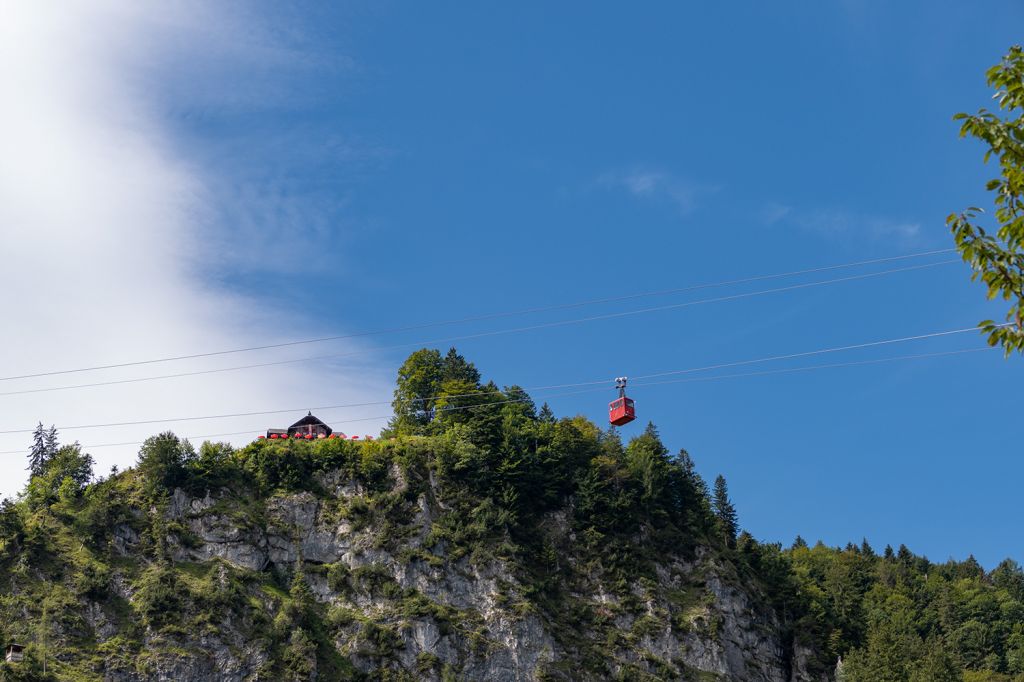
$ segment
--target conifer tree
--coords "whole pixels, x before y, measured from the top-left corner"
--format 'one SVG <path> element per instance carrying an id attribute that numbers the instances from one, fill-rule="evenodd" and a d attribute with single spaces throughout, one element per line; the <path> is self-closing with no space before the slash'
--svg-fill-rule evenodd
<path id="1" fill-rule="evenodd" d="M 33 433 L 33 442 L 29 455 L 29 470 L 32 476 L 37 476 L 41 474 L 49 461 L 53 458 L 59 448 L 56 426 L 45 429 L 40 421 Z"/>
<path id="2" fill-rule="evenodd" d="M 305 576 L 303 563 L 300 557 L 296 562 L 289 591 L 289 595 L 294 605 L 301 612 L 303 619 L 316 602 Z"/>
<path id="3" fill-rule="evenodd" d="M 672 487 L 673 500 L 674 508 L 682 512 L 689 531 L 696 534 L 706 531 L 714 521 L 707 484 L 696 470 L 693 460 L 685 449 L 680 449 L 672 463 L 674 469 L 671 473 L 672 479 L 677 482 Z"/>
<path id="4" fill-rule="evenodd" d="M 692 488 L 693 493 L 700 498 L 706 500 L 708 496 L 708 488 L 705 481 L 695 469 L 695 465 L 692 458 L 685 449 L 680 449 L 677 455 L 676 460 L 684 475 L 685 480 L 689 483 Z"/>
<path id="5" fill-rule="evenodd" d="M 632 440 L 625 451 L 625 463 L 630 472 L 639 480 L 642 488 L 641 502 L 649 506 L 660 497 L 667 482 L 670 470 L 667 456 L 669 451 L 662 442 L 654 424 L 649 422 L 643 433 Z"/>
<path id="6" fill-rule="evenodd" d="M 479 384 L 481 377 L 480 373 L 472 362 L 467 361 L 454 347 L 451 347 L 442 362 L 441 369 L 441 382 L 454 381 L 459 381 L 471 384 Z"/>
<path id="7" fill-rule="evenodd" d="M 45 431 L 44 442 L 48 458 L 52 458 L 59 448 L 59 446 L 57 431 L 55 426 L 51 424 L 51 427 Z"/>
<path id="8" fill-rule="evenodd" d="M 39 422 L 33 433 L 33 442 L 29 454 L 29 464 L 28 469 L 33 477 L 40 474 L 45 463 L 46 456 L 45 433 L 42 422 Z"/>
<path id="9" fill-rule="evenodd" d="M 1024 571 L 1017 562 L 1011 559 L 1007 558 L 1000 563 L 991 573 L 991 579 L 993 583 L 1010 594 L 1019 601 L 1024 602 Z M 1021 636 L 1024 637 L 1024 632 L 1021 632 Z"/>
<path id="10" fill-rule="evenodd" d="M 713 509 L 727 543 L 731 547 L 735 547 L 737 531 L 737 514 L 734 506 L 729 498 L 726 480 L 723 475 L 718 475 L 714 481 L 713 504 Z"/>
<path id="11" fill-rule="evenodd" d="M 602 453 L 613 461 L 621 461 L 625 453 L 625 447 L 618 429 L 613 426 L 606 431 L 602 433 L 600 441 Z"/>
<path id="12" fill-rule="evenodd" d="M 930 643 L 928 654 L 918 663 L 917 668 L 910 674 L 910 682 L 960 682 L 964 679 L 962 671 L 958 669 L 956 662 L 940 641 Z"/>

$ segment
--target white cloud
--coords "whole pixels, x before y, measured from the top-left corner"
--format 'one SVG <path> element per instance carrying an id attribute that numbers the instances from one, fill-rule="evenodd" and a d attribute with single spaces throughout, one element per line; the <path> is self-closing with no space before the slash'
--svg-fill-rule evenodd
<path id="1" fill-rule="evenodd" d="M 831 234 L 857 234 L 876 238 L 895 237 L 909 239 L 917 236 L 920 231 L 920 223 L 883 217 L 860 215 L 840 210 L 821 210 L 798 216 L 796 220 L 800 226 L 806 229 Z"/>
<path id="2" fill-rule="evenodd" d="M 209 284 L 209 244 L 224 245 L 211 218 L 220 212 L 215 188 L 230 180 L 213 174 L 166 125 L 166 110 L 193 95 L 205 105 L 240 106 L 255 92 L 264 103 L 276 90 L 272 69 L 295 56 L 294 49 L 277 45 L 269 31 L 247 17 L 221 13 L 217 4 L 104 2 L 6 4 L 0 28 L 0 150 L 0 306 L 6 319 L 0 328 L 0 376 L 251 345 L 324 332 L 300 312 L 283 315 Z M 388 398 L 388 378 L 374 367 L 354 361 L 325 367 L 305 364 L 83 390 L 0 397 L 0 430 L 32 427 L 38 421 L 63 425 L 333 404 Z M 61 440 L 89 444 L 140 440 L 165 427 L 184 435 L 239 431 L 289 423 L 293 414 L 270 417 L 64 432 Z M 0 382 L 0 392 L 215 367 L 285 357 L 286 353 L 264 353 L 41 379 Z M 0 459 L 0 495 L 14 494 L 24 483 L 24 457 L 4 454 Z M 136 446 L 93 449 L 98 472 L 134 461 Z M 388 411 L 379 407 L 321 415 L 330 420 L 378 415 Z M 0 435 L 0 452 L 28 446 L 28 435 Z M 290 350 L 293 357 L 357 348 L 337 345 Z M 245 87 L 222 95 L 223 81 L 257 73 Z M 356 422 L 357 432 L 374 433 L 383 420 Z"/>
<path id="3" fill-rule="evenodd" d="M 681 214 L 690 213 L 695 207 L 695 201 L 699 194 L 716 191 L 717 187 L 693 183 L 673 174 L 647 168 L 636 168 L 623 172 L 609 172 L 601 175 L 598 180 L 601 185 L 625 189 L 634 197 L 647 200 L 664 199 L 673 204 Z"/>
<path id="4" fill-rule="evenodd" d="M 245 135 L 222 139 L 204 149 L 205 165 L 216 170 L 216 176 L 210 179 L 205 191 L 216 195 L 215 220 L 222 227 L 211 246 L 220 263 L 228 262 L 232 268 L 242 271 L 272 271 L 292 273 L 337 267 L 353 257 L 347 235 L 366 228 L 365 224 L 354 224 L 349 209 L 355 190 L 362 178 L 373 173 L 392 158 L 393 152 L 373 142 L 313 128 L 262 134 L 259 141 Z M 305 254 L 301 259 L 288 257 L 291 252 Z M 307 181 L 310 176 L 316 177 L 314 184 Z M 289 254 L 281 252 L 286 244 Z"/>
<path id="5" fill-rule="evenodd" d="M 765 206 L 761 212 L 761 217 L 764 222 L 769 225 L 774 224 L 787 217 L 792 212 L 792 207 L 774 202 Z"/>
<path id="6" fill-rule="evenodd" d="M 839 209 L 802 210 L 774 202 L 764 206 L 759 214 L 766 225 L 789 224 L 804 230 L 844 241 L 867 239 L 868 240 L 895 240 L 905 246 L 912 246 L 920 243 L 922 226 L 916 221 L 873 215 L 867 215 Z"/>
<path id="7" fill-rule="evenodd" d="M 917 222 L 902 220 L 897 220 L 886 218 L 869 218 L 866 222 L 867 229 L 877 237 L 895 236 L 903 239 L 907 241 L 914 241 L 920 236 L 921 230 L 921 224 Z"/>

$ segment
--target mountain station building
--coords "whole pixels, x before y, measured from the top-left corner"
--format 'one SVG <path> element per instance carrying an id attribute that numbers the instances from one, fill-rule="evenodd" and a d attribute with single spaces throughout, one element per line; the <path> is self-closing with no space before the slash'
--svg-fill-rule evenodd
<path id="1" fill-rule="evenodd" d="M 303 438 L 308 440 L 333 437 L 333 429 L 310 412 L 306 416 L 285 429 L 267 429 L 266 438 L 271 439 Z M 338 436 L 344 438 L 344 433 Z"/>

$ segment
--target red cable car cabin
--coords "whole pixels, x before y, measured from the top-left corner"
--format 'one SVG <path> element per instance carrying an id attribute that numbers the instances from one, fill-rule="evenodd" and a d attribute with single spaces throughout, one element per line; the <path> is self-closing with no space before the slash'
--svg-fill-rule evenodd
<path id="1" fill-rule="evenodd" d="M 612 425 L 619 426 L 623 425 L 635 420 L 635 412 L 634 401 L 625 395 L 626 377 L 616 378 L 616 387 L 619 391 L 619 398 L 613 401 L 609 405 L 609 420 Z"/>
<path id="2" fill-rule="evenodd" d="M 609 420 L 612 425 L 620 426 L 629 423 L 635 419 L 635 413 L 634 402 L 631 398 L 625 397 L 621 397 L 609 403 Z"/>

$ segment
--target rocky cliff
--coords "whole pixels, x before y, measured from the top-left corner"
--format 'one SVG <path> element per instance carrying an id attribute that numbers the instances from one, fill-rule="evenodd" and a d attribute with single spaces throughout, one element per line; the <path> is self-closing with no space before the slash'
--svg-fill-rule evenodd
<path id="1" fill-rule="evenodd" d="M 796 538 L 791 547 L 761 543 L 742 531 L 723 476 L 709 489 L 685 449 L 671 454 L 651 424 L 628 440 L 581 417 L 557 419 L 546 405 L 537 410 L 523 389 L 483 384 L 476 369 L 453 350 L 446 356 L 426 349 L 413 353 L 399 371 L 392 421 L 383 439 L 359 443 L 338 438 L 258 440 L 243 448 L 204 442 L 198 449 L 168 432 L 143 442 L 134 468 L 95 479 L 91 459 L 77 444 L 59 447 L 55 438 L 41 438 L 28 484 L 17 500 L 0 502 L 0 640 L 24 645 L 24 661 L 0 663 L 0 680 L 222 681 L 289 680 L 732 680 L 743 682 L 835 682 L 839 659 L 847 682 L 1024 681 L 1024 571 L 1012 559 L 987 572 L 973 558 L 936 564 L 902 546 L 876 552 L 866 540 L 838 549 Z"/>
<path id="2" fill-rule="evenodd" d="M 196 500 L 176 490 L 167 517 L 183 523 L 192 535 L 188 546 L 177 544 L 173 560 L 205 564 L 222 561 L 233 568 L 255 572 L 287 572 L 299 565 L 317 602 L 326 605 L 338 629 L 332 636 L 337 650 L 362 672 L 403 671 L 418 679 L 455 678 L 512 682 L 561 677 L 575 679 L 582 675 L 572 641 L 562 637 L 564 614 L 546 614 L 531 606 L 513 569 L 496 556 L 472 562 L 468 556 L 450 557 L 442 543 L 426 548 L 433 518 L 444 509 L 436 495 L 421 493 L 414 502 L 415 514 L 397 552 L 379 547 L 380 525 L 357 526 L 336 516 L 337 504 L 361 498 L 358 485 L 333 479 L 330 502 L 306 492 L 268 500 L 264 525 L 241 526 L 221 499 L 209 495 Z M 656 580 L 638 580 L 623 598 L 596 580 L 588 593 L 574 595 L 574 610 L 589 614 L 595 622 L 571 634 L 571 638 L 594 638 L 594 654 L 607 660 L 610 674 L 665 679 L 715 679 L 757 682 L 795 682 L 813 679 L 801 666 L 801 657 L 780 640 L 776 615 L 758 605 L 727 567 L 704 549 L 692 561 L 670 560 L 658 567 Z M 160 659 L 153 672 L 166 670 L 165 679 L 222 680 L 243 680 L 257 677 L 267 653 L 217 635 L 203 640 L 204 656 Z M 543 526 L 552 543 L 567 550 L 554 559 L 572 564 L 572 536 L 565 522 L 555 517 Z M 131 532 L 126 527 L 119 535 L 128 539 L 123 551 L 130 552 Z M 117 679 L 149 679 L 145 672 Z"/>
<path id="3" fill-rule="evenodd" d="M 629 483 L 629 450 L 579 420 L 547 424 L 552 444 L 534 482 L 486 480 L 495 463 L 479 459 L 488 453 L 468 439 L 406 436 L 386 443 L 257 443 L 241 451 L 207 444 L 198 454 L 168 433 L 153 440 L 136 468 L 43 504 L 29 496 L 2 511 L 5 636 L 29 643 L 29 660 L 3 672 L 23 679 L 168 680 L 202 681 L 383 679 L 392 680 L 731 680 L 755 682 L 809 682 L 828 679 L 814 651 L 800 644 L 790 620 L 751 560 L 720 537 L 698 481 L 686 466 L 665 469 L 664 486 L 676 489 L 665 509 L 641 476 Z M 560 469 L 572 488 L 545 490 Z M 574 449 L 587 475 L 566 466 Z"/>

